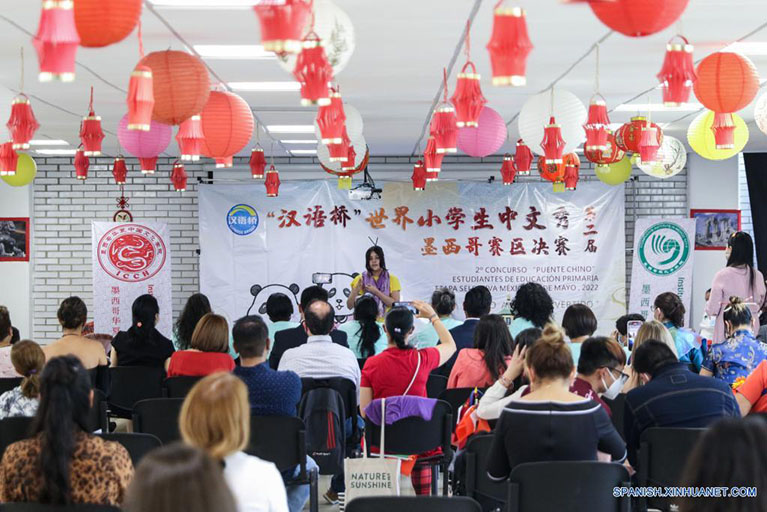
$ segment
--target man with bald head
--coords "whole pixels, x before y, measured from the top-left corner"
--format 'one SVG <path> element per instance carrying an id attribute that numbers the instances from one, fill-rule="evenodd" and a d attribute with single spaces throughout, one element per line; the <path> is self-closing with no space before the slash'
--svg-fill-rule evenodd
<path id="1" fill-rule="evenodd" d="M 299 377 L 320 379 L 325 378 L 341 377 L 353 381 L 359 393 L 360 371 L 356 357 L 350 349 L 334 343 L 330 335 L 335 320 L 333 310 L 328 302 L 320 300 L 313 300 L 304 311 L 304 327 L 308 336 L 306 344 L 287 350 L 280 359 L 278 371 L 294 371 Z"/>

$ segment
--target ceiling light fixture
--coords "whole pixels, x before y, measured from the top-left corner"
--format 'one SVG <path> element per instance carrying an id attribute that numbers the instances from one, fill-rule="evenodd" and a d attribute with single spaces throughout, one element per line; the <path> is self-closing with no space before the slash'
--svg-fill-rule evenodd
<path id="1" fill-rule="evenodd" d="M 672 107 L 668 107 L 661 103 L 635 103 L 633 104 L 623 104 L 618 106 L 614 109 L 615 111 L 636 112 L 687 112 L 695 112 L 704 108 L 703 105 L 696 103 L 687 103 Z"/>
<path id="2" fill-rule="evenodd" d="M 30 146 L 65 146 L 70 144 L 67 141 L 59 139 L 34 139 L 29 141 Z"/>
<path id="3" fill-rule="evenodd" d="M 238 9 L 249 9 L 258 4 L 260 0 L 148 0 L 152 5 L 158 8 L 167 9 Z"/>
<path id="4" fill-rule="evenodd" d="M 303 133 L 314 133 L 314 125 L 267 125 L 266 128 L 269 133 L 292 133 L 296 134 Z"/>
<path id="5" fill-rule="evenodd" d="M 235 91 L 258 92 L 290 92 L 299 91 L 302 85 L 298 82 L 278 81 L 272 82 L 229 82 L 228 84 L 231 89 Z"/>
<path id="6" fill-rule="evenodd" d="M 738 42 L 734 42 L 720 51 L 726 52 L 735 52 L 743 55 L 762 56 L 767 55 L 767 42 L 751 42 L 742 41 Z"/>
<path id="7" fill-rule="evenodd" d="M 297 150 L 290 150 L 290 153 L 294 155 L 316 155 L 318 150 L 314 149 L 299 149 Z"/>
<path id="8" fill-rule="evenodd" d="M 317 140 L 311 139 L 283 139 L 279 142 L 286 144 L 317 144 L 318 142 Z"/>
<path id="9" fill-rule="evenodd" d="M 77 151 L 76 149 L 40 149 L 36 150 L 36 154 L 47 155 L 66 155 L 68 156 L 75 155 Z"/>
<path id="10" fill-rule="evenodd" d="M 194 49 L 201 57 L 210 59 L 231 60 L 276 60 L 276 55 L 272 52 L 264 50 L 263 45 L 194 45 Z"/>

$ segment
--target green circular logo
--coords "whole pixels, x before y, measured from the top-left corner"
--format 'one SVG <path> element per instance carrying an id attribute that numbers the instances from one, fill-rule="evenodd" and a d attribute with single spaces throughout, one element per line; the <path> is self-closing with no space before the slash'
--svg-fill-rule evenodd
<path id="1" fill-rule="evenodd" d="M 663 222 L 652 226 L 643 233 L 638 244 L 638 256 L 641 263 L 646 270 L 654 275 L 663 276 L 671 275 L 683 267 L 690 257 L 690 242 L 687 233 L 675 223 Z"/>

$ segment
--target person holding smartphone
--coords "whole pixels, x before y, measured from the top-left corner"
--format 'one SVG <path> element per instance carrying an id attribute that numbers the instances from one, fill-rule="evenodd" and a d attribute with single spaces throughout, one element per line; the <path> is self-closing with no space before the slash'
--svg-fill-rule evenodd
<path id="1" fill-rule="evenodd" d="M 378 318 L 380 322 L 394 303 L 400 301 L 401 286 L 397 277 L 390 273 L 386 267 L 384 252 L 380 246 L 375 245 L 369 248 L 365 254 L 366 270 L 352 281 L 351 285 L 352 289 L 347 301 L 347 307 L 353 311 L 357 297 L 367 293 L 375 299 L 378 307 Z"/>

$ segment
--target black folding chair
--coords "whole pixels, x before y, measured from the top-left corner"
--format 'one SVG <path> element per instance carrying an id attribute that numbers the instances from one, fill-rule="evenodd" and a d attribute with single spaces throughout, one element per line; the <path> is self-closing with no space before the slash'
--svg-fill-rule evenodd
<path id="1" fill-rule="evenodd" d="M 431 373 L 428 377 L 426 385 L 427 393 L 427 397 L 432 398 L 438 398 L 442 392 L 446 390 L 447 386 L 448 378 L 442 375 L 434 373 Z"/>
<path id="2" fill-rule="evenodd" d="M 702 428 L 649 428 L 642 432 L 640 438 L 639 465 L 637 473 L 637 481 L 639 486 L 674 486 L 679 485 L 683 470 L 688 457 L 700 437 L 706 430 Z M 645 510 L 649 507 L 664 510 L 668 510 L 673 503 L 668 499 L 656 498 L 639 498 L 638 503 L 640 510 Z"/>
<path id="3" fill-rule="evenodd" d="M 362 497 L 352 500 L 345 508 L 345 512 L 390 512 L 394 511 L 401 512 L 482 512 L 479 504 L 470 498 L 457 496 L 392 496 L 390 497 Z"/>
<path id="4" fill-rule="evenodd" d="M 479 434 L 472 437 L 468 442 L 465 448 L 464 455 L 466 466 L 465 481 L 466 495 L 478 501 L 484 511 L 493 510 L 504 504 L 507 497 L 507 484 L 496 482 L 488 478 L 487 467 L 494 435 L 490 434 Z"/>
<path id="5" fill-rule="evenodd" d="M 32 437 L 31 429 L 34 418 L 30 417 L 11 417 L 0 420 L 0 456 L 1 458 L 8 446 L 15 442 L 23 440 Z"/>
<path id="6" fill-rule="evenodd" d="M 169 398 L 185 398 L 191 389 L 203 377 L 199 376 L 178 376 L 165 379 L 165 384 L 166 396 Z"/>
<path id="7" fill-rule="evenodd" d="M 246 452 L 260 458 L 274 463 L 281 472 L 293 469 L 297 466 L 301 467 L 298 476 L 290 485 L 310 485 L 310 512 L 317 512 L 319 503 L 318 498 L 318 469 L 307 471 L 306 464 L 307 453 L 306 448 L 304 423 L 298 417 L 276 416 L 251 416 L 251 423 L 250 442 Z"/>
<path id="8" fill-rule="evenodd" d="M 455 430 L 458 418 L 458 410 L 466 401 L 468 399 L 475 388 L 465 387 L 467 388 L 453 388 L 444 390 L 439 396 L 438 399 L 446 402 L 450 404 L 452 411 L 452 416 L 453 420 L 452 425 L 452 429 Z"/>
<path id="9" fill-rule="evenodd" d="M 99 430 L 102 432 L 108 432 L 107 401 L 104 393 L 98 389 L 94 389 L 94 395 L 93 404 L 88 415 L 88 427 L 90 432 L 94 432 Z"/>
<path id="10" fill-rule="evenodd" d="M 524 512 L 540 510 L 570 512 L 628 512 L 630 508 L 630 497 L 614 497 L 613 492 L 614 487 L 630 487 L 629 471 L 621 464 L 592 461 L 552 461 L 520 464 L 512 470 L 509 479 L 506 512 Z M 557 484 L 552 487 L 552 481 Z"/>
<path id="11" fill-rule="evenodd" d="M 58 505 L 52 505 L 28 502 L 26 503 L 5 503 L 0 506 L 0 510 L 11 512 L 120 512 L 120 508 L 108 505 L 88 504 Z"/>
<path id="12" fill-rule="evenodd" d="M 428 466 L 432 468 L 432 494 L 437 496 L 438 488 L 438 476 L 433 469 L 440 468 L 443 474 L 443 495 L 448 496 L 448 483 L 447 468 L 452 459 L 451 439 L 452 429 L 452 417 L 450 404 L 443 401 L 436 401 L 431 420 L 427 421 L 419 417 L 410 417 L 402 419 L 386 426 L 386 436 L 385 441 L 387 453 L 403 455 L 419 455 L 441 447 L 442 453 L 437 455 L 420 458 L 415 463 L 416 467 L 423 466 Z M 365 424 L 365 440 L 369 447 L 378 446 L 380 442 L 380 425 L 375 425 L 366 417 Z"/>
<path id="13" fill-rule="evenodd" d="M 164 445 L 181 439 L 179 431 L 178 422 L 179 414 L 184 400 L 180 398 L 158 398 L 154 399 L 141 400 L 134 405 L 133 412 L 133 428 L 134 432 L 145 433 L 155 435 Z"/>
<path id="14" fill-rule="evenodd" d="M 110 414 L 117 417 L 131 419 L 133 407 L 136 402 L 147 399 L 163 397 L 163 383 L 165 376 L 165 372 L 163 368 L 135 366 L 119 366 L 110 368 L 111 392 L 108 401 Z"/>
<path id="15" fill-rule="evenodd" d="M 145 455 L 153 450 L 162 446 L 161 441 L 153 435 L 142 433 L 111 433 L 107 434 L 99 434 L 103 439 L 120 443 L 128 452 L 135 467 Z"/>
<path id="16" fill-rule="evenodd" d="M 625 439 L 624 434 L 624 415 L 626 394 L 621 392 L 615 399 L 611 400 L 604 398 L 603 399 L 610 408 L 612 414 L 611 419 L 616 431 L 620 434 L 621 438 Z"/>
<path id="17" fill-rule="evenodd" d="M 109 395 L 111 387 L 111 376 L 109 366 L 105 365 L 92 368 L 88 371 L 92 387 L 101 391 L 105 396 Z"/>
<path id="18" fill-rule="evenodd" d="M 19 386 L 23 380 L 22 377 L 14 378 L 0 378 L 0 394 L 4 393 L 13 389 Z"/>

